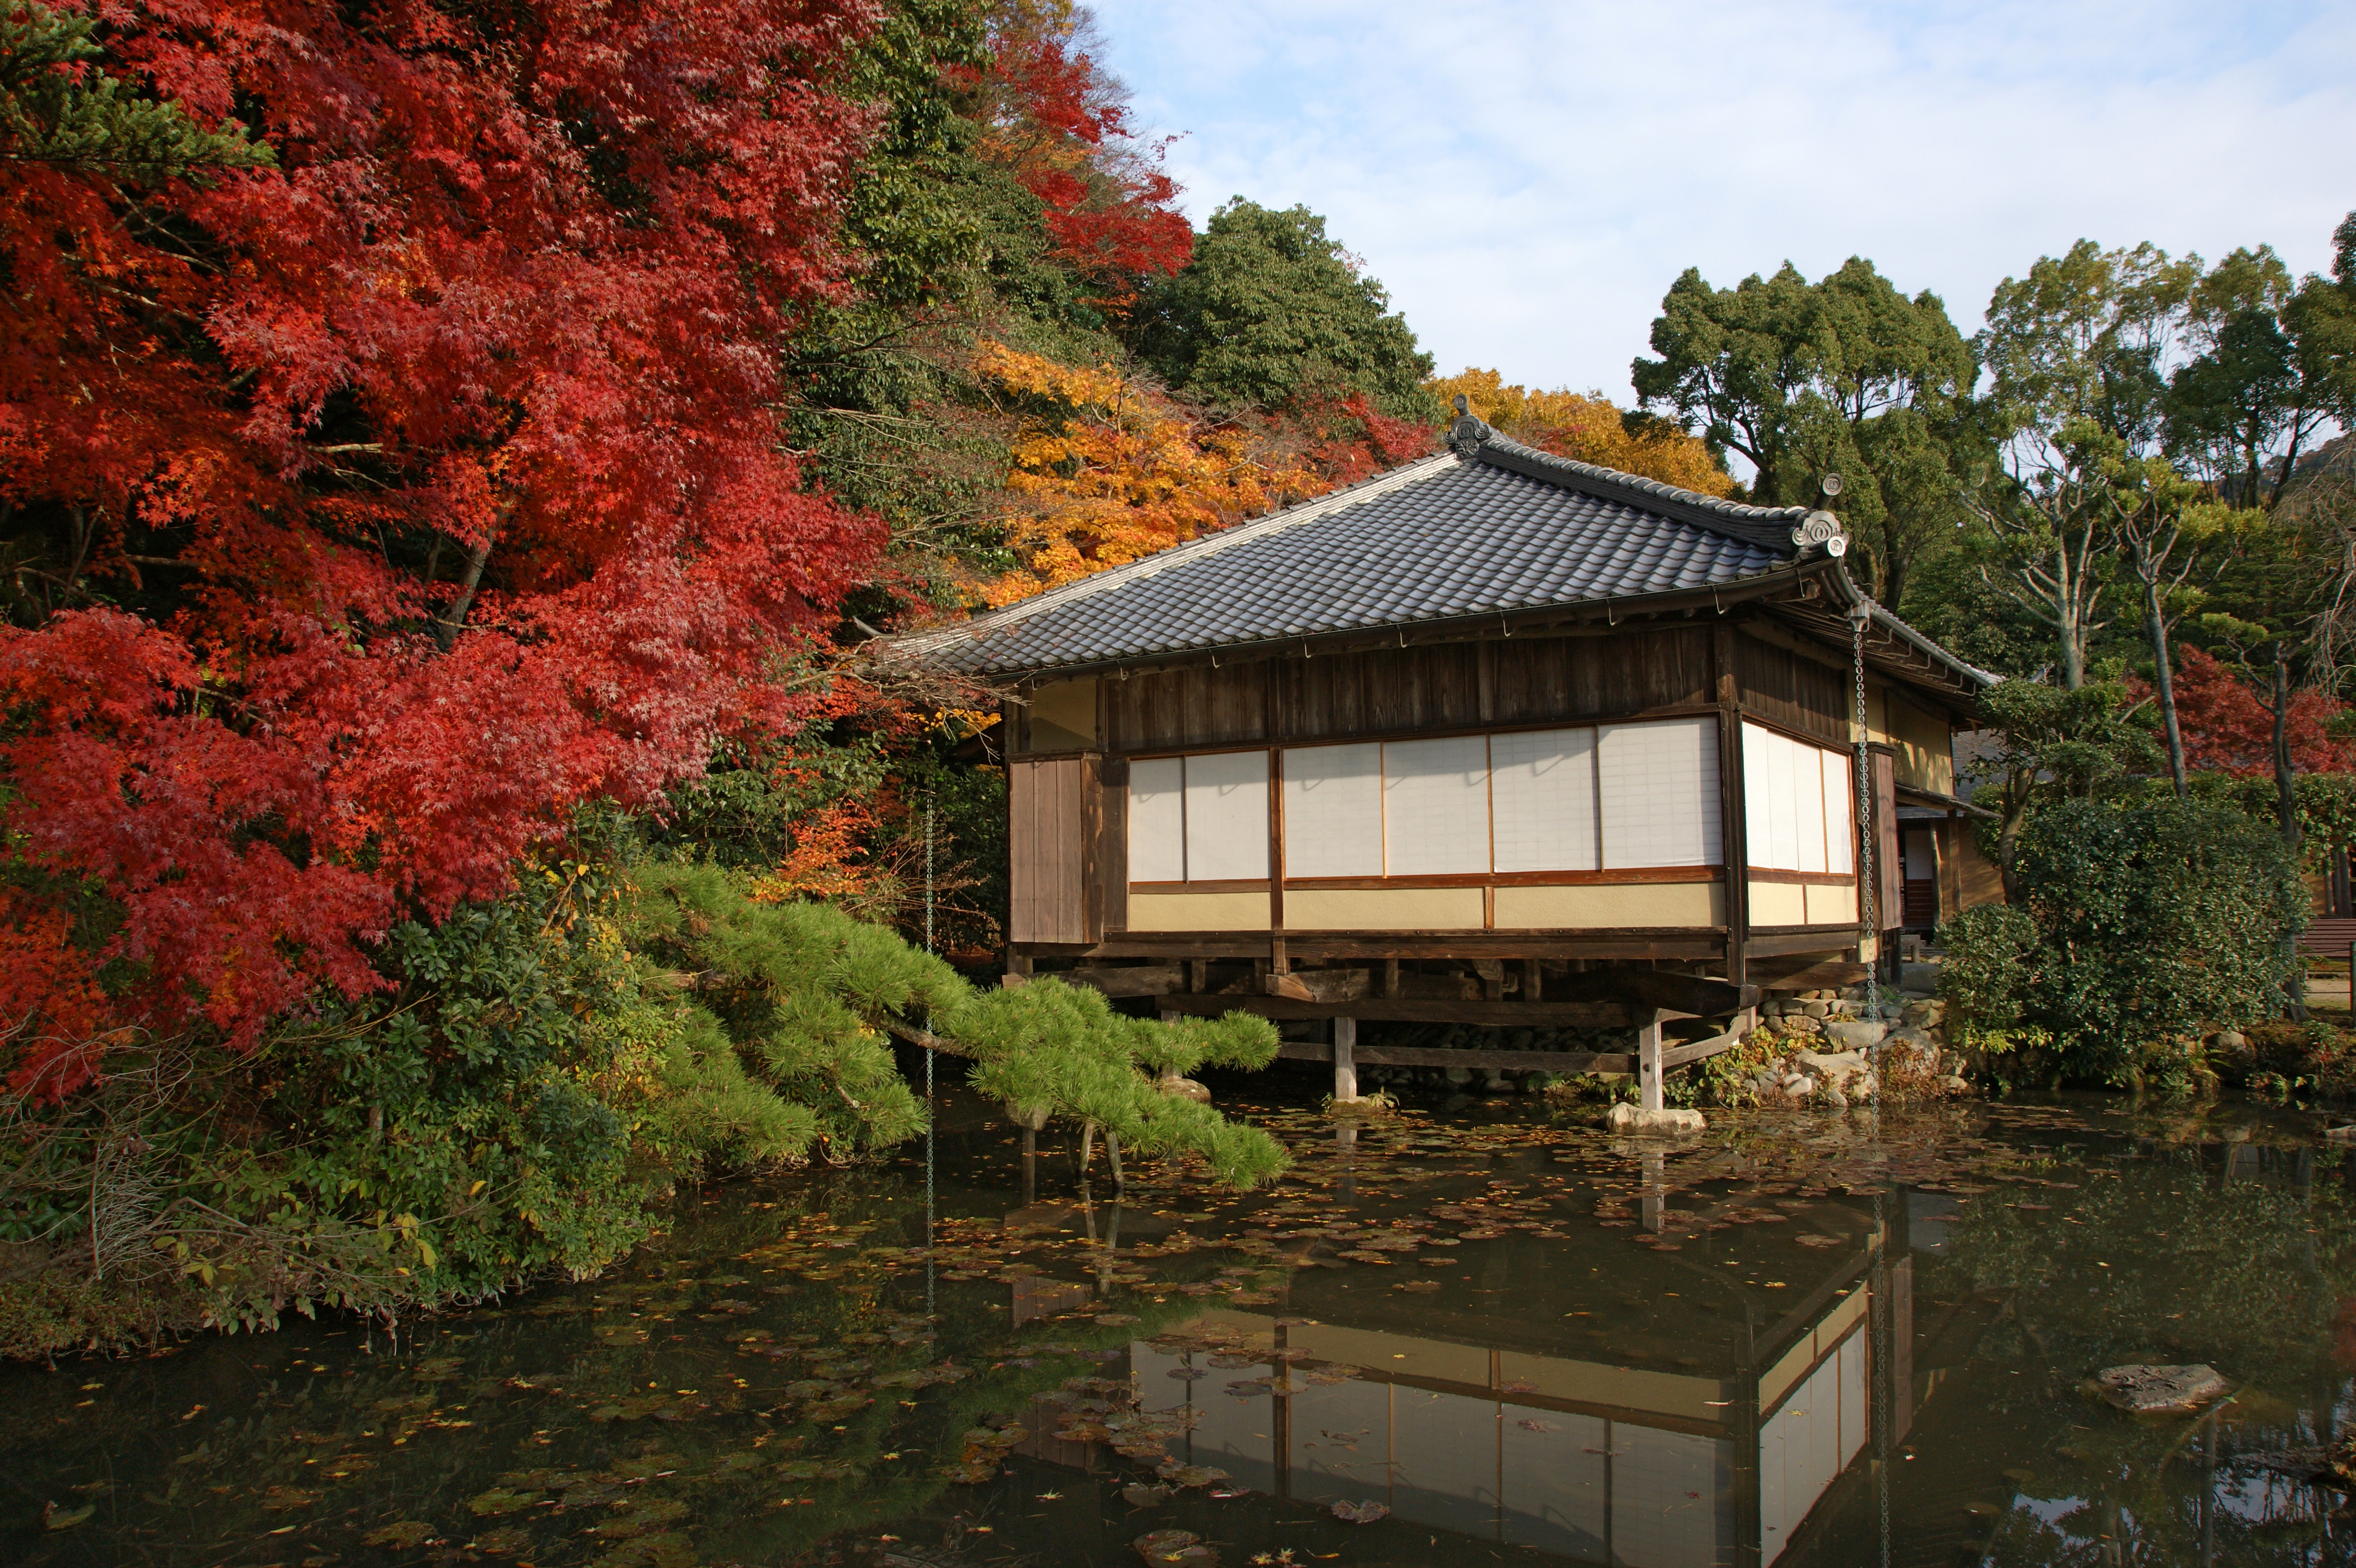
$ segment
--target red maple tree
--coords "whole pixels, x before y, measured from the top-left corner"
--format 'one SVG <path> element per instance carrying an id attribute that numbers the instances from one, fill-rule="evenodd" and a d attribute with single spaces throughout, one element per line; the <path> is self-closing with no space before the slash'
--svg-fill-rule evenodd
<path id="1" fill-rule="evenodd" d="M 1140 279 L 1180 271 L 1191 257 L 1194 237 L 1190 223 L 1175 205 L 1180 189 L 1163 167 L 1168 143 L 1138 138 L 1121 90 L 1076 42 L 1067 20 L 1016 14 L 1002 16 L 993 30 L 991 68 L 983 87 L 986 156 L 1006 167 L 1042 205 L 1055 260 L 1098 291 L 1098 303 L 1118 314 L 1133 305 Z"/>
<path id="2" fill-rule="evenodd" d="M 2228 667 L 2197 646 L 2179 647 L 2173 687 L 2189 769 L 2247 777 L 2272 776 L 2274 714 Z M 2356 743 L 2332 735 L 2331 723 L 2347 706 L 2321 692 L 2308 690 L 2292 693 L 2286 729 L 2294 771 L 2302 775 L 2356 772 Z"/>
<path id="3" fill-rule="evenodd" d="M 826 72 L 873 20 L 863 0 L 539 1 L 492 9 L 418 0 L 353 8 L 305 0 L 157 0 L 108 8 L 109 69 L 180 102 L 206 126 L 237 114 L 276 151 L 278 166 L 136 191 L 70 168 L 17 164 L 0 195 L 0 260 L 14 285 L 0 335 L 0 492 L 25 593 L 0 640 L 8 872 L 0 915 L 0 1023 L 16 1030 L 15 1079 L 61 1093 L 88 1071 L 101 1023 L 209 1024 L 240 1043 L 323 984 L 353 995 L 379 983 L 366 949 L 394 919 L 505 890 L 515 862 L 593 795 L 641 804 L 699 768 L 717 736 L 790 716 L 772 668 L 780 646 L 817 627 L 881 545 L 877 525 L 803 488 L 774 426 L 776 338 L 810 302 L 836 295 L 851 265 L 834 240 L 840 203 L 873 115 L 828 93 Z"/>

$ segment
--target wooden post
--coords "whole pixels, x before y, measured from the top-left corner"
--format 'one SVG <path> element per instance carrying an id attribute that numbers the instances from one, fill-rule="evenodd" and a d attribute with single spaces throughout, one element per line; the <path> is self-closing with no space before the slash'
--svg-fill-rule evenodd
<path id="1" fill-rule="evenodd" d="M 1719 765 L 1720 779 L 1721 857 L 1725 877 L 1726 960 L 1727 978 L 1737 985 L 1747 983 L 1747 937 L 1750 921 L 1748 908 L 1747 787 L 1743 765 L 1739 646 L 1735 628 L 1722 621 L 1714 628 L 1713 647 L 1719 720 Z"/>
<path id="2" fill-rule="evenodd" d="M 1657 1010 L 1652 1020 L 1640 1030 L 1638 1053 L 1640 1108 L 1647 1112 L 1658 1112 L 1664 1109 L 1662 1056 L 1663 1026 Z"/>
<path id="3" fill-rule="evenodd" d="M 1358 1088 L 1354 1058 L 1356 1019 L 1353 1017 L 1336 1017 L 1332 1022 L 1333 1034 L 1333 1100 L 1336 1103 L 1347 1103 L 1358 1100 Z"/>
<path id="4" fill-rule="evenodd" d="M 1382 994 L 1387 998 L 1398 999 L 1402 993 L 1400 960 L 1394 958 L 1386 958 L 1383 962 Z"/>

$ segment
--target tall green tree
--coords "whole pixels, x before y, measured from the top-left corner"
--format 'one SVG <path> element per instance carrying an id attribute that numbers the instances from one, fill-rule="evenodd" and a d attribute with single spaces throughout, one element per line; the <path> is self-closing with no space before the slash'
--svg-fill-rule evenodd
<path id="1" fill-rule="evenodd" d="M 1757 499 L 1776 505 L 1813 501 L 1827 474 L 1843 476 L 1838 509 L 1861 553 L 1876 596 L 1894 607 L 1903 598 L 1910 568 L 1963 521 L 1954 478 L 1961 455 L 1976 447 L 1970 399 L 1978 371 L 1970 348 L 1933 293 L 1907 296 L 1862 257 L 1812 284 L 1787 262 L 1771 279 L 1753 275 L 1730 289 L 1714 288 L 1689 268 L 1665 295 L 1649 338 L 1659 359 L 1636 359 L 1631 372 L 1640 398 L 1753 465 Z"/>
<path id="2" fill-rule="evenodd" d="M 2089 644 L 2105 621 L 2102 600 L 2113 584 L 2121 483 L 2160 448 L 2168 393 L 2167 358 L 2201 271 L 2197 257 L 2176 261 L 2151 244 L 2107 251 L 2083 240 L 2062 257 L 2041 257 L 2022 279 L 2006 278 L 1995 290 L 1976 347 L 1990 374 L 1987 410 L 1998 439 L 1998 462 L 1974 474 L 1970 505 L 1980 522 L 1985 578 L 2043 623 L 2053 635 L 2063 685 L 2074 689 L 2087 680 Z"/>
<path id="3" fill-rule="evenodd" d="M 2331 417 L 2333 353 L 2328 340 L 2338 325 L 2340 288 L 2313 275 L 2298 285 L 2271 246 L 2236 250 L 2212 268 L 2190 292 L 2185 331 L 2193 356 L 2172 371 L 2164 412 L 2169 456 L 2210 484 L 2222 499 L 2244 508 L 2271 507 L 2280 499 L 2308 442 Z"/>
<path id="4" fill-rule="evenodd" d="M 1389 294 L 1327 230 L 1324 219 L 1302 207 L 1276 211 L 1237 197 L 1216 209 L 1184 270 L 1147 288 L 1140 312 L 1137 338 L 1140 353 L 1174 391 L 1214 404 L 1280 408 L 1307 397 L 1363 392 L 1385 414 L 1432 424 L 1442 416 L 1437 400 L 1420 386 L 1434 366 L 1401 315 L 1389 309 Z"/>

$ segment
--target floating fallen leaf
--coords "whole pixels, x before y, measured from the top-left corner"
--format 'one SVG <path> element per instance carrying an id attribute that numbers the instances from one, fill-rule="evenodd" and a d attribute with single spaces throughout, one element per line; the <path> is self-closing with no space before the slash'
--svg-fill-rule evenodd
<path id="1" fill-rule="evenodd" d="M 1200 1538 L 1188 1531 L 1178 1530 L 1164 1530 L 1141 1536 L 1131 1541 L 1132 1549 L 1148 1563 L 1153 1564 L 1173 1563 L 1193 1565 L 1196 1568 L 1207 1568 L 1217 1562 L 1216 1552 L 1201 1543 Z"/>
<path id="2" fill-rule="evenodd" d="M 69 1510 L 60 1509 L 53 1501 L 44 1505 L 41 1514 L 42 1522 L 48 1530 L 60 1530 L 75 1527 L 89 1520 L 95 1511 L 96 1503 L 86 1505 L 79 1509 Z"/>

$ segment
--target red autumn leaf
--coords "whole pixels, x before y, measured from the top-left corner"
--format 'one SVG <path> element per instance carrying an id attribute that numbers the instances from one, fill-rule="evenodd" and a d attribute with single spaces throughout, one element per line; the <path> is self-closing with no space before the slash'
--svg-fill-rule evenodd
<path id="1" fill-rule="evenodd" d="M 207 127 L 236 113 L 275 150 L 280 166 L 139 191 L 56 166 L 16 165 L 0 199 L 0 256 L 14 287 L 0 337 L 0 477 L 16 535 L 40 539 L 46 595 L 0 636 L 5 821 L 21 875 L 0 928 L 0 1002 L 19 1036 L 12 1076 L 61 1092 L 74 1073 L 44 1071 L 109 1022 L 208 1023 L 241 1043 L 322 985 L 352 995 L 378 984 L 366 948 L 394 919 L 503 891 L 514 861 L 591 796 L 644 805 L 700 768 L 715 738 L 795 713 L 772 674 L 778 650 L 821 625 L 880 547 L 878 525 L 805 489 L 775 430 L 776 335 L 845 282 L 836 217 L 873 115 L 829 95 L 824 73 L 873 19 L 862 0 L 717 0 L 702 5 L 536 3 L 493 11 L 413 0 L 359 9 L 293 0 L 176 1 L 111 16 L 109 70 L 178 100 Z M 123 993 L 102 1011 L 92 978 L 109 962 Z M 112 924 L 83 926 L 85 887 L 102 895 Z"/>

